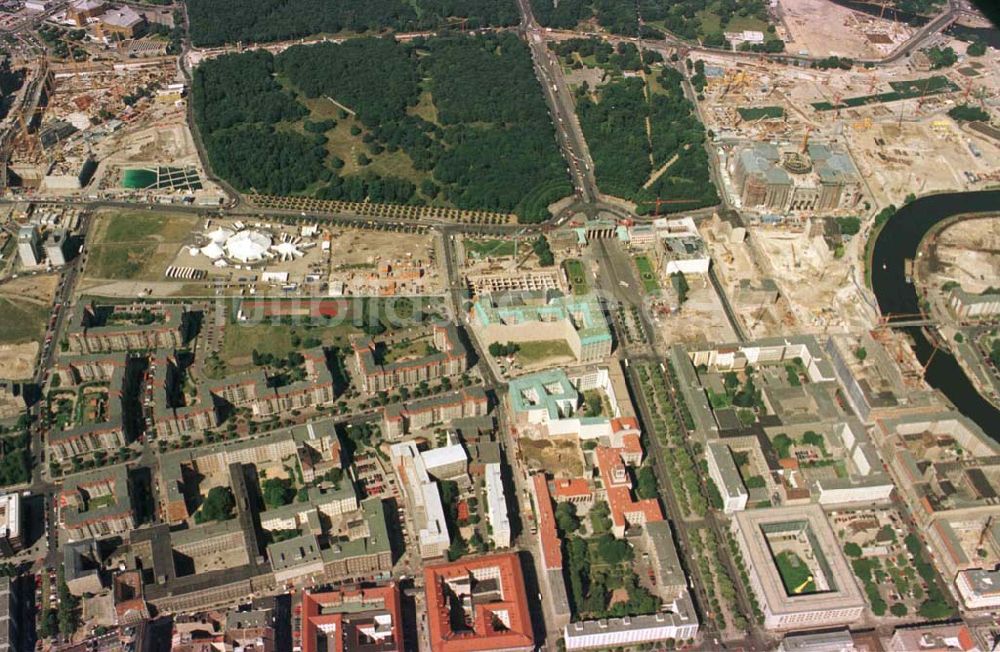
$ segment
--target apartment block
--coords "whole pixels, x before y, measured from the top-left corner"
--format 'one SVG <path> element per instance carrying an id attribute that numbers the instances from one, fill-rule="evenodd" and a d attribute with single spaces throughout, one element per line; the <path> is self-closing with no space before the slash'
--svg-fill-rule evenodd
<path id="1" fill-rule="evenodd" d="M 437 325 L 432 328 L 432 339 L 434 352 L 417 357 L 406 357 L 390 362 L 384 360 L 382 352 L 385 345 L 370 338 L 358 338 L 353 345 L 356 365 L 360 375 L 360 383 L 365 392 L 372 393 L 393 390 L 403 386 L 410 386 L 447 377 L 459 375 L 465 371 L 467 363 L 466 351 L 454 326 L 441 326 Z"/>

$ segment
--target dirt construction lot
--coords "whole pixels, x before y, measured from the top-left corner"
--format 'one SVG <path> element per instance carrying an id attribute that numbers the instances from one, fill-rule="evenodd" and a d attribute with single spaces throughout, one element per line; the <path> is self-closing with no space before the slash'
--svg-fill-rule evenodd
<path id="1" fill-rule="evenodd" d="M 815 57 L 836 56 L 854 58 L 877 57 L 884 56 L 896 44 L 906 39 L 913 30 L 903 24 L 853 11 L 836 5 L 828 0 L 780 0 L 780 8 L 784 25 L 790 33 L 786 49 L 790 52 L 805 52 Z"/>
<path id="2" fill-rule="evenodd" d="M 519 439 L 519 446 L 529 467 L 535 469 L 544 469 L 555 477 L 577 478 L 582 476 L 584 469 L 581 450 L 578 443 L 575 439 L 560 438 L 550 438 L 537 440 L 523 437 Z"/>

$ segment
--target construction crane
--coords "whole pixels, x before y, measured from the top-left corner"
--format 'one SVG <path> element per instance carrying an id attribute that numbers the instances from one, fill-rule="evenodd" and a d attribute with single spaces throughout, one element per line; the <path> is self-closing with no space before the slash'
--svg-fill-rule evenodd
<path id="1" fill-rule="evenodd" d="M 987 519 L 982 529 L 977 548 L 981 548 L 984 542 L 985 538 L 991 527 L 994 519 L 994 515 L 990 515 Z"/>
<path id="2" fill-rule="evenodd" d="M 805 133 L 803 137 L 800 150 L 802 154 L 806 154 L 810 135 L 813 129 L 811 125 L 807 127 Z"/>
<path id="3" fill-rule="evenodd" d="M 856 129 L 860 131 L 865 131 L 869 129 L 873 126 L 873 122 L 871 116 L 866 116 L 863 121 L 855 122 L 852 126 Z"/>

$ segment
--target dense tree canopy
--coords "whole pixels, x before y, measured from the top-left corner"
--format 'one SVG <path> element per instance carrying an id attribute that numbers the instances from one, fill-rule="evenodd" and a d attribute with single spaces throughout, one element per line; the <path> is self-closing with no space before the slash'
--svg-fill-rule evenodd
<path id="1" fill-rule="evenodd" d="M 234 54 L 219 57 L 197 67 L 192 90 L 196 118 L 201 128 L 209 132 L 213 132 L 243 123 L 262 123 L 273 124 L 282 120 L 294 120 L 306 114 L 305 108 L 291 98 L 273 78 L 274 60 L 269 52 L 261 50 L 238 55 Z"/>
<path id="2" fill-rule="evenodd" d="M 715 204 L 719 200 L 709 175 L 707 154 L 703 146 L 705 135 L 703 127 L 694 114 L 692 105 L 683 95 L 681 72 L 666 66 L 658 78 L 663 91 L 646 95 L 643 80 L 635 77 L 613 79 L 592 94 L 583 89 L 578 100 L 578 115 L 593 158 L 598 183 L 605 192 L 634 200 L 642 204 L 658 197 L 675 203 L 669 205 L 679 210 L 687 210 Z M 642 187 L 668 162 L 666 169 L 653 181 L 648 189 Z"/>
<path id="3" fill-rule="evenodd" d="M 595 18 L 601 26 L 613 33 L 632 36 L 640 34 L 645 37 L 662 37 L 662 32 L 651 24 L 662 25 L 666 30 L 681 37 L 694 40 L 704 33 L 700 12 L 707 10 L 718 16 L 720 29 L 725 30 L 733 17 L 751 17 L 767 21 L 767 3 L 762 0 L 640 0 L 636 2 L 624 2 L 617 0 L 535 0 L 533 7 L 534 14 L 542 25 L 557 28 L 572 28 L 582 21 Z M 714 45 L 721 45 L 717 38 Z"/>
<path id="4" fill-rule="evenodd" d="M 231 489 L 227 486 L 216 486 L 209 491 L 200 509 L 195 515 L 196 521 L 198 522 L 227 520 L 232 517 L 235 506 L 235 499 Z"/>
<path id="5" fill-rule="evenodd" d="M 518 13 L 513 0 L 241 0 L 236 5 L 230 0 L 187 0 L 192 40 L 196 46 L 204 47 L 239 42 L 260 42 L 291 39 L 323 33 L 356 32 L 376 32 L 384 30 L 414 31 L 445 26 L 456 20 L 465 19 L 467 27 L 516 25 Z"/>
<path id="6" fill-rule="evenodd" d="M 367 168 L 380 153 L 404 151 L 415 170 L 432 173 L 420 186 L 424 198 L 442 197 L 459 208 L 516 212 L 528 222 L 547 217 L 546 205 L 572 192 L 526 45 L 512 33 L 498 33 L 472 37 L 455 35 L 401 44 L 390 38 L 357 38 L 345 42 L 295 46 L 275 57 L 266 52 L 225 56 L 203 62 L 196 71 L 193 94 L 195 113 L 214 170 L 238 189 L 273 194 L 309 193 L 324 199 L 405 203 L 415 200 L 418 186 L 408 179 L 380 176 Z M 364 172 L 341 176 L 345 161 L 329 152 L 327 132 L 336 127 L 337 120 L 311 118 L 292 93 L 311 99 L 327 97 L 355 112 L 364 129 L 354 124 L 350 134 L 361 139 L 366 149 L 351 155 Z M 434 123 L 413 113 L 423 91 L 431 91 Z M 285 90 L 275 76 L 280 76 L 293 91 Z"/>
<path id="7" fill-rule="evenodd" d="M 340 43 L 324 43 L 307 46 L 296 46 L 282 53 L 277 62 L 278 68 L 308 98 L 332 96 L 340 103 L 357 112 L 359 118 L 370 128 L 382 121 L 397 119 L 406 107 L 416 103 L 419 96 L 419 77 L 408 53 L 390 37 L 353 39 Z"/>

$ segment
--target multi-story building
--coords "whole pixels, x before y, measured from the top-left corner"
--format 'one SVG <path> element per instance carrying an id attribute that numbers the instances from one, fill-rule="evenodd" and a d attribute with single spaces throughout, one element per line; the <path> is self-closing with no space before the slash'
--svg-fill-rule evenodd
<path id="1" fill-rule="evenodd" d="M 216 402 L 234 407 L 248 407 L 255 418 L 265 418 L 290 412 L 331 403 L 336 397 L 332 373 L 327 364 L 326 355 L 322 347 L 301 351 L 306 379 L 279 387 L 269 387 L 266 374 L 262 371 L 245 375 L 230 377 L 208 384 L 206 388 Z"/>
<path id="2" fill-rule="evenodd" d="M 848 153 L 836 150 L 824 144 L 810 144 L 806 151 L 780 150 L 770 143 L 753 143 L 742 149 L 732 158 L 731 174 L 744 208 L 801 211 L 831 211 L 855 206 L 861 197 L 861 178 Z"/>
<path id="3" fill-rule="evenodd" d="M 60 432 L 52 432 L 49 436 L 49 446 L 53 461 L 64 463 L 75 457 L 88 455 L 101 451 L 108 453 L 115 451 L 126 445 L 126 438 L 120 421 L 84 425 Z"/>
<path id="4" fill-rule="evenodd" d="M 67 9 L 66 14 L 67 20 L 71 20 L 79 27 L 83 27 L 87 25 L 89 19 L 99 16 L 106 8 L 109 4 L 104 0 L 73 0 Z"/>
<path id="5" fill-rule="evenodd" d="M 422 456 L 413 440 L 394 444 L 390 450 L 392 465 L 397 471 L 400 487 L 416 529 L 420 556 L 425 559 L 443 556 L 450 544 L 450 535 L 438 487 L 428 473 Z"/>
<path id="6" fill-rule="evenodd" d="M 127 469 L 123 464 L 69 476 L 64 479 L 62 491 L 58 495 L 58 505 L 60 521 L 70 540 L 75 541 L 88 538 L 99 538 L 131 531 L 135 526 L 130 484 Z"/>
<path id="7" fill-rule="evenodd" d="M 74 386 L 81 383 L 102 382 L 109 382 L 118 373 L 124 373 L 127 363 L 127 357 L 122 354 L 95 354 L 61 358 L 54 371 L 59 377 L 62 386 Z"/>
<path id="8" fill-rule="evenodd" d="M 607 501 L 612 523 L 612 533 L 619 538 L 624 537 L 627 528 L 631 526 L 640 526 L 653 522 L 662 521 L 664 517 L 658 501 L 654 499 L 637 499 L 633 498 L 631 474 L 626 467 L 627 458 L 630 452 L 634 454 L 637 449 L 641 456 L 641 446 L 636 436 L 626 448 L 611 448 L 599 446 L 594 450 L 597 465 L 602 482 L 602 488 L 595 493 Z"/>
<path id="9" fill-rule="evenodd" d="M 1000 606 L 1000 570 L 971 569 L 958 572 L 955 581 L 955 586 L 966 608 L 971 610 L 988 609 L 994 609 Z"/>
<path id="10" fill-rule="evenodd" d="M 41 255 L 42 251 L 39 231 L 37 226 L 31 225 L 21 226 L 18 232 L 18 252 L 22 267 L 35 267 L 41 264 Z"/>
<path id="11" fill-rule="evenodd" d="M 432 329 L 432 339 L 435 352 L 419 357 L 407 357 L 387 363 L 382 357 L 382 345 L 369 338 L 358 338 L 353 345 L 356 365 L 360 374 L 360 384 L 367 393 L 393 390 L 403 386 L 409 386 L 446 377 L 459 375 L 465 371 L 467 363 L 466 352 L 455 327 L 435 325 Z"/>
<path id="12" fill-rule="evenodd" d="M 67 334 L 69 349 L 71 353 L 103 353 L 115 351 L 138 351 L 162 348 L 174 348 L 182 346 L 185 342 L 188 328 L 188 315 L 183 307 L 163 304 L 147 304 L 100 306 L 92 303 L 83 307 L 80 319 L 69 327 Z"/>
<path id="13" fill-rule="evenodd" d="M 54 267 L 62 266 L 66 264 L 66 252 L 69 242 L 69 234 L 66 229 L 56 229 L 51 232 L 46 239 L 44 245 L 45 254 L 49 264 Z"/>
<path id="14" fill-rule="evenodd" d="M 534 639 L 526 589 L 520 559 L 515 553 L 505 553 L 463 559 L 456 562 L 425 567 L 424 574 L 428 625 L 431 649 L 437 652 L 473 652 L 484 651 L 527 652 L 534 649 Z M 456 610 L 461 610 L 461 619 L 456 618 Z"/>
<path id="15" fill-rule="evenodd" d="M 572 377 L 560 368 L 519 377 L 508 384 L 507 401 L 512 413 L 512 423 L 519 433 L 529 437 L 575 435 L 584 440 L 608 438 L 614 447 L 621 447 L 623 434 L 638 434 L 638 425 L 633 417 L 624 415 L 612 369 L 600 367 L 574 370 Z M 583 401 L 583 395 L 592 390 L 599 391 L 608 401 L 609 415 L 588 416 Z M 622 393 L 621 403 L 631 409 L 626 394 Z"/>
<path id="16" fill-rule="evenodd" d="M 787 172 L 777 165 L 781 158 L 777 148 L 771 144 L 759 143 L 738 152 L 732 172 L 734 183 L 739 190 L 742 206 L 748 208 L 760 207 L 780 210 L 788 204 L 792 189 L 792 181 Z"/>
<path id="17" fill-rule="evenodd" d="M 493 542 L 497 548 L 508 548 L 511 544 L 511 526 L 508 514 L 506 498 L 504 491 L 501 467 L 500 463 L 490 463 L 485 466 L 485 483 L 487 502 L 487 518 L 491 527 Z"/>
<path id="18" fill-rule="evenodd" d="M 15 492 L 10 494 L 0 495 L 0 552 L 7 556 L 13 555 L 21 550 L 23 546 L 22 529 L 24 518 L 21 502 L 21 496 Z"/>
<path id="19" fill-rule="evenodd" d="M 335 650 L 339 652 L 362 652 L 366 650 L 377 650 L 381 652 L 404 652 L 400 590 L 394 582 L 383 586 L 303 594 L 300 619 L 299 638 L 302 652 L 319 652 L 323 650 Z"/>
<path id="20" fill-rule="evenodd" d="M 570 502 L 578 506 L 589 508 L 594 503 L 594 494 L 593 489 L 588 481 L 582 478 L 561 478 L 553 481 L 552 497 L 558 502 Z"/>
<path id="21" fill-rule="evenodd" d="M 26 649 L 26 643 L 25 639 L 29 633 L 21 626 L 24 621 L 21 601 L 19 597 L 20 593 L 15 583 L 17 579 L 4 576 L 0 578 L 0 651 L 5 652 L 15 651 Z"/>
<path id="22" fill-rule="evenodd" d="M 731 529 L 747 566 L 751 586 L 764 614 L 764 627 L 770 630 L 816 629 L 856 623 L 864 613 L 865 601 L 822 509 L 817 505 L 804 505 L 734 512 Z M 809 582 L 791 587 L 783 569 L 791 564 L 807 564 L 811 572 Z"/>
<path id="23" fill-rule="evenodd" d="M 562 543 L 559 536 L 548 482 L 544 474 L 538 473 L 532 476 L 534 490 L 532 494 L 534 499 L 541 566 L 543 571 L 540 581 L 552 614 L 557 618 L 550 626 L 558 627 L 567 624 L 571 616 L 571 611 L 563 571 Z"/>
<path id="24" fill-rule="evenodd" d="M 224 472 L 232 463 L 256 465 L 297 456 L 301 445 L 309 441 L 317 431 L 332 428 L 332 421 L 315 421 L 311 425 L 279 430 L 255 439 L 215 444 L 194 449 L 180 450 L 162 455 L 160 463 L 160 497 L 164 504 L 164 518 L 168 523 L 175 524 L 190 518 L 184 496 L 185 469 L 207 474 Z M 348 511 L 357 507 L 355 503 L 344 507 Z M 332 514 L 337 508 L 332 506 L 328 508 Z M 332 449 L 327 447 L 328 454 L 332 454 Z"/>
<path id="25" fill-rule="evenodd" d="M 986 292 L 978 294 L 967 292 L 960 287 L 955 287 L 950 291 L 948 299 L 949 306 L 960 319 L 977 319 L 993 317 L 1000 314 L 1000 292 Z"/>
<path id="26" fill-rule="evenodd" d="M 126 374 L 124 366 L 114 366 L 107 393 L 105 418 L 98 422 L 79 425 L 67 430 L 49 433 L 49 448 L 54 461 L 63 463 L 77 456 L 93 455 L 99 451 L 108 454 L 128 444 L 123 425 L 123 395 L 125 391 Z"/>
<path id="27" fill-rule="evenodd" d="M 153 398 L 152 402 L 153 424 L 157 437 L 166 439 L 198 434 L 219 424 L 218 414 L 214 403 L 206 397 L 206 402 L 188 405 L 178 398 L 183 396 L 184 373 L 174 355 L 166 352 L 158 352 L 150 361 Z"/>
<path id="28" fill-rule="evenodd" d="M 708 250 L 692 218 L 669 219 L 661 218 L 654 222 L 658 243 L 656 261 L 661 274 L 668 276 L 675 273 L 692 274 L 707 274 L 710 266 L 711 260 Z"/>
<path id="29" fill-rule="evenodd" d="M 383 409 L 382 420 L 382 435 L 388 439 L 396 439 L 408 433 L 422 429 L 434 424 L 445 424 L 456 419 L 487 415 L 489 408 L 488 398 L 481 388 L 472 387 L 450 393 L 409 402 L 389 405 Z"/>
<path id="30" fill-rule="evenodd" d="M 595 295 L 581 296 L 566 296 L 554 291 L 542 292 L 517 292 L 481 295 L 471 308 L 471 321 L 485 342 L 515 343 L 558 340 L 566 342 L 578 362 L 593 362 L 605 359 L 612 351 L 612 337 L 603 308 Z"/>
<path id="31" fill-rule="evenodd" d="M 101 32 L 112 39 L 131 39 L 137 37 L 145 30 L 147 23 L 144 16 L 127 5 L 109 10 L 99 16 L 99 27 Z"/>
<path id="32" fill-rule="evenodd" d="M 543 292 L 551 290 L 560 290 L 562 286 L 560 273 L 553 269 L 540 269 L 542 270 L 481 274 L 474 274 L 467 277 L 469 288 L 474 296 L 496 293 L 513 292 Z"/>
<path id="33" fill-rule="evenodd" d="M 641 644 L 662 642 L 666 640 L 683 641 L 695 638 L 699 627 L 690 599 L 686 597 L 666 606 L 669 610 L 650 615 L 582 621 L 569 624 L 562 629 L 567 650 L 597 650 L 636 646 Z"/>
<path id="34" fill-rule="evenodd" d="M 728 514 L 745 509 L 748 498 L 748 494 L 733 459 L 731 451 L 727 445 L 717 442 L 710 442 L 706 448 L 706 456 L 710 477 L 715 483 L 723 500 L 724 512 Z"/>

